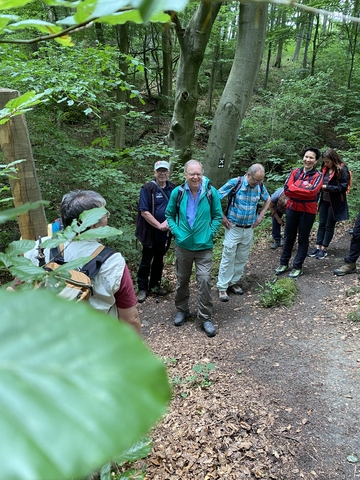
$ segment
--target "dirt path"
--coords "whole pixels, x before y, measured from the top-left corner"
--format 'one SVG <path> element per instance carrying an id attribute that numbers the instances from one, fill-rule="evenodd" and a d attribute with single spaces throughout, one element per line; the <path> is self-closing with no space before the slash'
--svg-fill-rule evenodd
<path id="1" fill-rule="evenodd" d="M 173 327 L 174 305 L 171 296 L 161 299 L 159 305 L 150 297 L 140 307 L 145 342 L 168 364 L 169 377 L 174 383 L 174 396 L 168 414 L 153 432 L 154 446 L 152 453 L 145 461 L 148 479 L 241 479 L 264 478 L 287 480 L 297 479 L 346 480 L 360 478 L 360 325 L 347 320 L 347 313 L 356 309 L 360 295 L 345 296 L 350 287 L 359 285 L 356 274 L 339 278 L 332 274 L 333 268 L 340 264 L 348 249 L 350 238 L 344 225 L 336 236 L 325 260 L 307 259 L 302 277 L 297 280 L 300 292 L 298 302 L 289 308 L 264 309 L 259 306 L 257 286 L 272 278 L 280 253 L 269 249 L 269 239 L 261 241 L 252 253 L 243 282 L 244 296 L 231 296 L 229 303 L 219 303 L 214 289 L 214 321 L 218 330 L 217 336 L 211 339 L 206 337 L 195 317 L 180 328 Z M 208 373 L 210 385 L 203 388 L 198 384 L 206 379 L 192 370 L 193 366 L 214 364 L 216 369 Z M 359 457 L 359 463 L 348 462 L 350 454 Z M 195 313 L 195 292 L 190 310 Z"/>

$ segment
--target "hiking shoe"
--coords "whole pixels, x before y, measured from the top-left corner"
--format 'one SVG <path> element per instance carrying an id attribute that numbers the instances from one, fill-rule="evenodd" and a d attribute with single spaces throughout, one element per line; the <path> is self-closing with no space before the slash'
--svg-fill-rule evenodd
<path id="1" fill-rule="evenodd" d="M 303 275 L 303 270 L 301 269 L 292 269 L 288 276 L 290 278 L 296 279 L 297 278 L 302 275 Z"/>
<path id="2" fill-rule="evenodd" d="M 180 326 L 184 324 L 186 319 L 187 318 L 191 316 L 190 311 L 188 310 L 184 312 L 182 311 L 178 311 L 175 317 L 174 321 L 174 325 L 176 326 Z"/>
<path id="3" fill-rule="evenodd" d="M 208 337 L 213 337 L 216 335 L 216 331 L 212 321 L 208 320 L 207 320 L 202 323 L 202 327 Z"/>
<path id="4" fill-rule="evenodd" d="M 281 246 L 281 242 L 279 241 L 274 241 L 272 245 L 269 247 L 272 249 L 276 249 L 280 247 Z"/>
<path id="5" fill-rule="evenodd" d="M 140 290 L 138 294 L 137 299 L 139 303 L 143 303 L 146 299 L 147 295 L 147 291 L 143 290 Z"/>
<path id="6" fill-rule="evenodd" d="M 155 295 L 162 296 L 166 296 L 168 294 L 167 290 L 164 289 L 160 287 L 161 288 L 155 288 L 152 290 L 150 291 L 153 291 Z"/>
<path id="7" fill-rule="evenodd" d="M 226 302 L 230 299 L 229 298 L 227 294 L 226 291 L 219 291 L 219 300 L 222 302 Z"/>
<path id="8" fill-rule="evenodd" d="M 244 293 L 241 287 L 235 284 L 228 287 L 228 291 L 229 291 L 233 293 L 238 295 L 242 295 Z"/>
<path id="9" fill-rule="evenodd" d="M 315 258 L 318 259 L 325 259 L 323 258 L 327 257 L 327 252 L 325 250 L 321 249 L 320 249 L 317 254 Z"/>
<path id="10" fill-rule="evenodd" d="M 289 269 L 290 268 L 286 265 L 280 265 L 276 268 L 275 273 L 277 275 L 279 275 L 288 271 Z"/>
<path id="11" fill-rule="evenodd" d="M 334 274 L 338 276 L 343 276 L 347 274 L 357 273 L 356 272 L 356 263 L 343 263 L 345 264 L 341 267 L 333 271 Z"/>
<path id="12" fill-rule="evenodd" d="M 320 250 L 319 248 L 315 247 L 307 254 L 307 256 L 312 257 L 316 257 Z"/>

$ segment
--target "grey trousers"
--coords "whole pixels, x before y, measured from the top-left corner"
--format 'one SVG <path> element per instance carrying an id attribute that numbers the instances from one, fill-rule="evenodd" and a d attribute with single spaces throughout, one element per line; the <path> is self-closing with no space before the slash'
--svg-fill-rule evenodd
<path id="1" fill-rule="evenodd" d="M 198 309 L 197 316 L 201 321 L 212 320 L 213 303 L 211 293 L 211 278 L 212 256 L 212 249 L 197 251 L 191 251 L 175 245 L 175 263 L 177 279 L 175 294 L 175 305 L 178 311 L 185 312 L 189 309 L 189 283 L 192 271 L 193 264 L 195 261 L 196 274 L 196 278 L 198 289 Z"/>

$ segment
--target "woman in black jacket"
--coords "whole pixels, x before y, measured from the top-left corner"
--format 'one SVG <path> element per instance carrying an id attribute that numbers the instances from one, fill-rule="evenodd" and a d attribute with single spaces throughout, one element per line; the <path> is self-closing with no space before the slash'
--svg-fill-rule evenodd
<path id="1" fill-rule="evenodd" d="M 307 255 L 321 260 L 327 256 L 326 249 L 330 243 L 334 234 L 335 224 L 340 221 L 348 220 L 348 213 L 347 194 L 350 178 L 350 173 L 348 169 L 337 152 L 332 149 L 328 149 L 322 154 L 323 162 L 322 175 L 323 173 L 323 182 L 318 209 L 319 219 L 319 224 L 316 241 L 316 245 Z"/>

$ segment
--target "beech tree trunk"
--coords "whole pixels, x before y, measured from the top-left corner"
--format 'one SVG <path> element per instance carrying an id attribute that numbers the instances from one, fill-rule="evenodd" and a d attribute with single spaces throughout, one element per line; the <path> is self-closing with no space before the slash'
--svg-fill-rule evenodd
<path id="1" fill-rule="evenodd" d="M 192 158 L 192 152 L 191 145 L 194 135 L 194 124 L 198 100 L 198 73 L 203 60 L 205 51 L 211 31 L 213 23 L 221 7 L 221 3 L 202 1 L 195 12 L 185 30 L 182 29 L 177 16 L 173 16 L 176 28 L 176 32 L 180 47 L 180 56 L 177 74 L 175 100 L 174 110 L 169 132 L 165 139 L 168 146 L 176 149 L 179 153 L 179 158 L 182 164 Z"/>
<path id="2" fill-rule="evenodd" d="M 41 195 L 38 182 L 25 116 L 22 114 L 11 118 L 4 124 L 0 125 L 0 145 L 6 165 L 17 160 L 25 160 L 17 165 L 18 171 L 18 178 L 9 180 L 15 207 L 19 207 L 28 202 L 35 202 L 41 200 Z M 18 216 L 20 232 L 23 239 L 35 240 L 40 236 L 47 236 L 47 223 L 43 206 L 41 206 L 34 210 L 31 210 L 24 214 Z M 3 109 L 7 102 L 20 96 L 19 92 L 15 90 L 5 89 L 0 89 L 0 109 Z"/>
<path id="3" fill-rule="evenodd" d="M 215 186 L 219 187 L 228 180 L 230 166 L 242 120 L 251 97 L 260 66 L 264 50 L 267 20 L 267 4 L 250 3 L 240 5 L 240 11 L 238 29 L 238 38 L 234 60 L 230 74 L 215 114 L 203 163 L 206 175 L 210 178 Z"/>
<path id="4" fill-rule="evenodd" d="M 163 79 L 161 91 L 161 106 L 163 110 L 168 110 L 172 103 L 172 48 L 173 50 L 172 32 L 171 28 L 167 26 L 164 26 L 162 32 L 162 41 L 163 63 Z"/>

